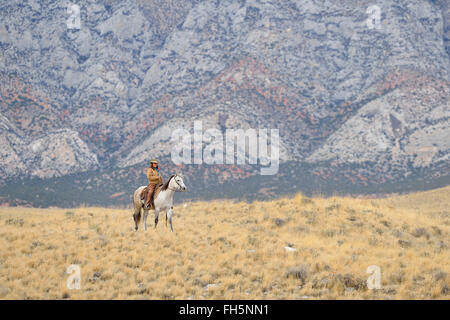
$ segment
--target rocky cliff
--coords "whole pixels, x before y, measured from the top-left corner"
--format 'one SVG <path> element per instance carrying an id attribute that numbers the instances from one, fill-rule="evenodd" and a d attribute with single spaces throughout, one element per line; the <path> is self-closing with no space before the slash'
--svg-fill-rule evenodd
<path id="1" fill-rule="evenodd" d="M 154 156 L 164 159 L 165 171 L 182 170 L 198 188 L 233 182 L 250 183 L 259 171 L 253 166 L 174 166 L 170 160 L 170 133 L 177 128 L 192 128 L 194 120 L 202 120 L 204 128 L 278 128 L 281 140 L 281 176 L 265 182 L 283 187 L 297 167 L 308 168 L 301 172 L 322 179 L 331 191 L 340 191 L 343 184 L 375 185 L 415 177 L 423 179 L 449 177 L 450 18 L 448 1 L 417 0 L 401 1 L 381 0 L 376 2 L 351 0 L 301 1 L 79 1 L 79 26 L 72 24 L 74 12 L 69 10 L 70 4 L 58 1 L 29 1 L 5 1 L 0 6 L 0 164 L 1 196 L 9 202 L 17 196 L 11 188 L 20 179 L 61 179 L 88 172 L 83 185 L 95 175 L 99 181 L 91 188 L 101 188 L 102 181 L 127 181 L 123 189 L 125 195 L 137 184 L 149 159 Z M 299 180 L 292 189 L 301 189 L 305 185 Z"/>

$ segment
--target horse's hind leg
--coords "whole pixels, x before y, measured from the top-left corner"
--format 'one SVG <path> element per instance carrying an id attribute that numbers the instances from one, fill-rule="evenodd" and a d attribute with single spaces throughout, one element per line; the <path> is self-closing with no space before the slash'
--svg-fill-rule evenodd
<path id="1" fill-rule="evenodd" d="M 159 209 L 156 209 L 155 207 L 155 228 L 157 227 L 159 214 Z"/>
<path id="2" fill-rule="evenodd" d="M 133 215 L 133 217 L 135 225 L 135 231 L 137 231 L 138 230 L 137 217 L 136 211 Z"/>
<path id="3" fill-rule="evenodd" d="M 144 230 L 147 230 L 147 222 L 148 210 L 145 210 L 144 208 L 143 222 L 144 226 Z"/>
<path id="4" fill-rule="evenodd" d="M 140 220 L 141 214 L 140 209 L 135 208 L 134 215 L 133 213 L 133 217 L 135 224 L 135 231 L 139 230 L 138 229 L 138 224 Z"/>

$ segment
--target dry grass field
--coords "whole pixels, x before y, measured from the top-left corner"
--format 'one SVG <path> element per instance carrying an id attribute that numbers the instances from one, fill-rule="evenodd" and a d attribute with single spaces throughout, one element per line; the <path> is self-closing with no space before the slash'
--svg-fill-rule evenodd
<path id="1" fill-rule="evenodd" d="M 0 299 L 450 299 L 450 187 L 442 189 L 383 199 L 345 198 L 308 198 L 301 195 L 269 202 L 239 203 L 228 201 L 200 202 L 181 204 L 174 209 L 174 234 L 168 229 L 162 216 L 155 231 L 152 212 L 149 218 L 149 229 L 133 232 L 132 209 L 126 210 L 98 208 L 54 209 L 0 208 Z M 70 264 L 79 265 L 81 272 L 81 288 L 69 290 L 66 284 L 69 275 L 66 271 Z M 381 289 L 368 289 L 366 282 L 370 275 L 366 269 L 373 264 L 380 268 Z"/>

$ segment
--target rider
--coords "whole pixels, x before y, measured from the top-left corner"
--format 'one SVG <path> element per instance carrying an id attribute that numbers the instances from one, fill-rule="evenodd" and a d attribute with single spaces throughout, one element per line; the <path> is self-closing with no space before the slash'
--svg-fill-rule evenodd
<path id="1" fill-rule="evenodd" d="M 163 184 L 163 180 L 162 176 L 159 171 L 158 162 L 158 161 L 154 159 L 150 161 L 150 166 L 147 171 L 147 176 L 149 183 L 147 187 L 147 195 L 145 201 L 145 208 L 149 208 L 151 203 L 153 203 L 153 194 L 157 185 Z"/>

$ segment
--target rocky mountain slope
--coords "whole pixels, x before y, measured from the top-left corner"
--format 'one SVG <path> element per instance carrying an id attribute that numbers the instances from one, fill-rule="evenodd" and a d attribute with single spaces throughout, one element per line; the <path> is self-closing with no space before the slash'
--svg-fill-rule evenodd
<path id="1" fill-rule="evenodd" d="M 0 6 L 0 195 L 5 203 L 21 203 L 25 196 L 19 192 L 35 178 L 41 184 L 58 186 L 79 184 L 80 191 L 86 184 L 95 190 L 103 190 L 105 182 L 113 184 L 106 200 L 128 202 L 130 189 L 145 182 L 144 170 L 150 157 L 163 159 L 166 176 L 175 170 L 182 171 L 197 190 L 215 190 L 211 197 L 228 196 L 220 192 L 239 179 L 239 184 L 248 185 L 260 180 L 258 166 L 246 165 L 192 165 L 176 166 L 170 161 L 171 144 L 169 140 L 172 130 L 179 128 L 192 129 L 194 120 L 202 120 L 204 129 L 279 128 L 281 141 L 281 165 L 279 175 L 258 183 L 253 193 L 267 195 L 313 187 L 318 178 L 329 193 L 347 190 L 344 186 L 357 186 L 351 190 L 365 192 L 359 187 L 406 181 L 413 176 L 418 186 L 420 181 L 437 179 L 446 185 L 449 175 L 450 17 L 448 1 L 402 1 L 384 0 L 376 2 L 380 13 L 380 23 L 371 19 L 373 1 L 183 1 L 77 1 L 80 8 L 80 27 L 73 28 L 69 20 L 68 2 L 5 1 Z M 312 187 L 301 181 L 311 176 Z"/>

